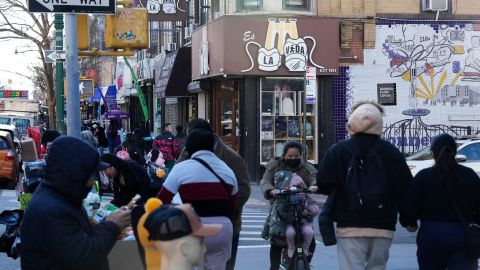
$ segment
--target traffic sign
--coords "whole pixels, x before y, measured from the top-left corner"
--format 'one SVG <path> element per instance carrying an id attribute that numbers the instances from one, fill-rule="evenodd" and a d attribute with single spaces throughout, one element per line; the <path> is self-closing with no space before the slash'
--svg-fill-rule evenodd
<path id="1" fill-rule="evenodd" d="M 54 63 L 58 60 L 65 60 L 66 56 L 64 51 L 49 50 L 45 50 L 45 63 Z"/>
<path id="2" fill-rule="evenodd" d="M 48 12 L 55 13 L 88 13 L 115 14 L 115 0 L 28 0 L 28 12 L 35 12 L 44 13 Z"/>

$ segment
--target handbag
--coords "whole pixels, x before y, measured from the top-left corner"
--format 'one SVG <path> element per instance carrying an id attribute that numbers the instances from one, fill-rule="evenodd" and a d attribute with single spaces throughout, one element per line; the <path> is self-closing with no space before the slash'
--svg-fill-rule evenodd
<path id="1" fill-rule="evenodd" d="M 452 201 L 454 211 L 457 216 L 464 227 L 465 231 L 465 240 L 464 244 L 466 249 L 469 254 L 477 258 L 480 257 L 480 225 L 474 222 L 469 222 L 465 217 L 461 211 L 457 201 Z"/>

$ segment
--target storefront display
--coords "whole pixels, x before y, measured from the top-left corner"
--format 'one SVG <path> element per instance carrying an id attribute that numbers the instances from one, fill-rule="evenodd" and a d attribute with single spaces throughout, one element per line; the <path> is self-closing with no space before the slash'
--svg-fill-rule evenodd
<path id="1" fill-rule="evenodd" d="M 297 141 L 303 144 L 307 152 L 307 159 L 315 163 L 317 160 L 315 149 L 316 144 L 314 135 L 316 118 L 316 113 L 315 106 L 307 105 L 305 115 L 303 110 L 304 88 L 304 79 L 262 79 L 261 82 L 261 114 L 260 123 L 261 129 L 260 133 L 261 145 L 261 163 L 266 163 L 272 158 L 281 156 L 284 144 L 289 141 Z M 306 117 L 305 132 L 306 130 L 306 139 L 304 142 L 303 133 L 304 117 Z"/>

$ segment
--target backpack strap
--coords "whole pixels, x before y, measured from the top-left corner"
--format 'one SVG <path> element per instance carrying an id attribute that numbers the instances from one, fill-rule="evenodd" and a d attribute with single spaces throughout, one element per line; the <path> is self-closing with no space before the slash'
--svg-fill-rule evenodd
<path id="1" fill-rule="evenodd" d="M 193 157 L 195 158 L 191 158 L 191 159 L 196 161 L 203 165 L 205 167 L 217 177 L 223 185 L 226 192 L 229 197 L 231 197 L 231 195 L 229 191 L 228 192 L 227 184 L 211 167 L 208 163 L 203 160 L 199 158 Z"/>

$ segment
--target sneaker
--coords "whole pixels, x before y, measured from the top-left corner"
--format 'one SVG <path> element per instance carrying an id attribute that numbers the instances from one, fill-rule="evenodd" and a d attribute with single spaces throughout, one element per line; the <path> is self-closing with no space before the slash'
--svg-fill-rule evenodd
<path id="1" fill-rule="evenodd" d="M 287 257 L 285 257 L 280 266 L 280 270 L 288 270 L 291 262 L 291 257 L 290 259 L 287 255 Z"/>

